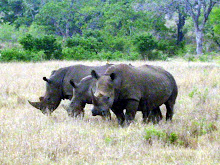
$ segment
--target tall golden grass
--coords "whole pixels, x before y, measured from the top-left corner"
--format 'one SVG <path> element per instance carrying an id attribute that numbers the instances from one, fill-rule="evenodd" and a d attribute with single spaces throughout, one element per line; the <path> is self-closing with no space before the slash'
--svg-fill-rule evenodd
<path id="1" fill-rule="evenodd" d="M 129 127 L 123 128 L 119 127 L 116 119 L 114 115 L 112 121 L 105 121 L 100 117 L 92 117 L 90 110 L 91 106 L 87 106 L 84 119 L 77 119 L 69 118 L 61 105 L 51 116 L 45 116 L 38 110 L 29 105 L 26 100 L 37 101 L 39 97 L 43 95 L 45 91 L 45 83 L 42 79 L 43 76 L 49 77 L 52 70 L 79 63 L 89 65 L 96 65 L 105 64 L 105 62 L 82 62 L 50 61 L 52 62 L 32 63 L 1 63 L 0 66 L 0 135 L 0 164 L 109 164 L 205 164 L 220 164 L 220 124 L 219 120 L 220 110 L 220 68 L 218 64 L 214 63 L 197 63 L 180 61 L 160 62 L 129 62 L 136 66 L 144 64 L 149 64 L 161 66 L 173 74 L 178 84 L 179 92 L 175 106 L 175 113 L 172 122 L 165 122 L 164 118 L 159 124 L 155 125 L 141 123 L 142 118 L 141 113 L 137 113 L 135 121 Z M 166 111 L 162 105 L 162 111 L 164 116 Z M 61 103 L 67 105 L 70 101 L 64 101 Z"/>

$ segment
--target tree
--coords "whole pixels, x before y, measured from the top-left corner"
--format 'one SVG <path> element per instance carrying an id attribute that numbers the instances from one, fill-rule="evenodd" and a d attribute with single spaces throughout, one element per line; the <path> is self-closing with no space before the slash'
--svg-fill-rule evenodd
<path id="1" fill-rule="evenodd" d="M 150 19 L 156 19 L 160 18 L 160 20 L 164 19 L 165 21 L 165 17 L 168 16 L 167 18 L 169 19 L 173 17 L 174 16 L 178 15 L 176 21 L 175 20 L 177 29 L 176 32 L 177 32 L 176 37 L 176 43 L 178 46 L 181 45 L 181 44 L 184 39 L 184 35 L 183 28 L 185 24 L 185 21 L 187 17 L 186 11 L 184 6 L 177 0 L 156 0 L 152 1 L 148 0 L 146 1 L 144 1 L 144 3 L 139 2 L 139 6 L 142 6 L 140 10 L 152 11 L 151 12 L 153 13 L 150 14 L 152 18 Z M 162 19 L 161 17 L 162 15 Z"/>
<path id="2" fill-rule="evenodd" d="M 182 0 L 185 4 L 187 10 L 191 17 L 193 21 L 195 30 L 197 47 L 196 49 L 197 55 L 199 55 L 203 54 L 203 46 L 204 30 L 206 23 L 213 8 L 218 1 L 219 3 L 219 0 Z"/>
<path id="3" fill-rule="evenodd" d="M 153 50 L 155 49 L 157 45 L 157 41 L 156 40 L 150 33 L 145 33 L 147 34 L 142 34 L 135 37 L 134 41 L 134 45 L 135 44 L 138 51 L 141 55 L 143 60 L 154 59 L 151 57 L 152 51 Z"/>
<path id="4" fill-rule="evenodd" d="M 0 3 L 0 12 L 1 10 L 0 14 L 2 15 L 2 19 L 5 23 L 9 22 L 10 24 L 15 22 L 17 18 L 22 16 L 24 11 L 23 10 L 22 0 L 1 0 Z"/>
<path id="5" fill-rule="evenodd" d="M 211 27 L 213 27 L 212 30 L 212 36 L 214 41 L 218 46 L 220 51 L 220 40 L 219 42 L 220 38 L 220 8 L 218 7 L 217 9 L 217 7 L 213 9 L 213 11 L 210 16 L 210 22 L 211 22 L 213 26 Z"/>

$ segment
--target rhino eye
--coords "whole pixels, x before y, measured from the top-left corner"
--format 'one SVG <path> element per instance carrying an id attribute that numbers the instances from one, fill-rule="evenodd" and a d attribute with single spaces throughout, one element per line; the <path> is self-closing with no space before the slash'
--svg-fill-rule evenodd
<path id="1" fill-rule="evenodd" d="M 111 98 L 109 96 L 105 96 L 104 99 L 105 100 L 107 101 Z"/>

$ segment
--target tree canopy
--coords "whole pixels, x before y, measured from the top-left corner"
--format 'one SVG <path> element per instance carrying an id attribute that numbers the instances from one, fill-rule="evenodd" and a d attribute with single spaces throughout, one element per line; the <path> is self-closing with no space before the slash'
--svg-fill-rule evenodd
<path id="1" fill-rule="evenodd" d="M 0 39 L 4 42 L 19 42 L 20 38 L 30 35 L 35 39 L 53 35 L 57 40 L 57 44 L 61 44 L 64 50 L 64 54 L 69 51 L 73 52 L 80 50 L 85 53 L 100 55 L 108 57 L 111 53 L 117 53 L 117 57 L 127 56 L 129 58 L 139 53 L 141 58 L 146 58 L 144 54 L 159 58 L 159 54 L 164 54 L 168 57 L 189 51 L 199 54 L 209 51 L 219 51 L 220 46 L 219 42 L 220 38 L 220 11 L 219 0 L 158 0 L 151 1 L 147 0 L 138 0 L 134 1 L 130 0 L 2 0 L 0 3 L 0 24 L 2 31 L 5 29 L 13 29 L 8 32 L 0 35 Z M 73 47 L 66 47 L 67 42 L 72 42 L 77 40 L 78 45 Z M 207 43 L 212 45 L 210 49 L 204 50 L 203 45 Z M 197 43 L 197 49 L 195 49 L 195 43 Z M 147 44 L 148 40 L 153 42 Z M 186 47 L 192 47 L 189 49 Z"/>

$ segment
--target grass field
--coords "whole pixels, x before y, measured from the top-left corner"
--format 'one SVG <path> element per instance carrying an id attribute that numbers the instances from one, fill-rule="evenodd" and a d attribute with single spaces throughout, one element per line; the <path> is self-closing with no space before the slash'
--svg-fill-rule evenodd
<path id="1" fill-rule="evenodd" d="M 131 62 L 133 65 L 138 66 L 146 63 L 162 67 L 172 73 L 178 84 L 179 92 L 175 106 L 175 113 L 172 122 L 165 122 L 164 118 L 158 125 L 141 123 L 142 117 L 140 111 L 136 116 L 135 122 L 128 127 L 124 128 L 120 128 L 114 115 L 112 121 L 105 121 L 100 117 L 93 117 L 90 111 L 91 105 L 86 106 L 86 111 L 84 119 L 77 119 L 69 118 L 66 113 L 61 104 L 58 108 L 51 116 L 45 116 L 38 110 L 29 105 L 27 100 L 38 101 L 38 98 L 44 94 L 45 90 L 45 83 L 42 79 L 43 76 L 49 77 L 52 70 L 62 67 L 80 63 L 88 65 L 96 65 L 105 64 L 105 62 L 82 62 L 50 61 L 52 62 L 34 63 L 0 63 L 0 129 L 0 164 L 83 164 L 161 164 L 202 164 L 206 165 L 213 164 L 220 164 L 220 65 L 213 62 L 211 63 L 202 63 L 178 61 L 162 62 Z M 162 112 L 165 116 L 166 109 L 162 105 Z M 68 106 L 69 101 L 67 100 L 61 103 Z"/>

